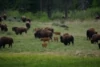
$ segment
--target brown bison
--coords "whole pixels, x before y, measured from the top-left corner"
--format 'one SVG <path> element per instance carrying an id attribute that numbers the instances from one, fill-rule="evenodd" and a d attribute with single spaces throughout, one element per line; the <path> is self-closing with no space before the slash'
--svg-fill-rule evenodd
<path id="1" fill-rule="evenodd" d="M 13 30 L 16 34 L 16 35 L 20 34 L 20 36 L 23 32 L 27 33 L 27 28 L 21 27 L 12 27 L 12 32 Z"/>
<path id="2" fill-rule="evenodd" d="M 2 17 L 5 21 L 7 19 L 7 15 L 5 14 L 4 13 Z"/>
<path id="3" fill-rule="evenodd" d="M 48 38 L 51 38 L 52 40 L 53 32 L 52 31 L 45 29 L 40 29 L 36 30 L 36 32 L 34 34 L 35 38 L 46 38 L 44 37 Z"/>
<path id="4" fill-rule="evenodd" d="M 92 37 L 92 35 L 97 34 L 97 33 L 94 28 L 91 28 L 87 30 L 86 33 L 87 39 L 89 39 L 89 41 Z"/>
<path id="5" fill-rule="evenodd" d="M 27 16 L 22 16 L 21 19 L 23 22 L 27 22 L 25 21 L 31 22 L 31 19 L 27 18 L 25 17 Z"/>
<path id="6" fill-rule="evenodd" d="M 22 16 L 21 19 L 23 22 L 26 22 L 26 16 Z"/>
<path id="7" fill-rule="evenodd" d="M 28 30 L 30 27 L 30 22 L 26 22 L 26 26 Z"/>
<path id="8" fill-rule="evenodd" d="M 54 29 L 49 27 L 45 27 L 44 29 L 51 31 L 53 34 L 54 30 Z"/>
<path id="9" fill-rule="evenodd" d="M 2 31 L 8 31 L 8 29 L 6 24 L 2 24 L 0 23 L 1 32 Z"/>
<path id="10" fill-rule="evenodd" d="M 66 45 L 70 44 L 71 41 L 73 45 L 74 43 L 74 37 L 73 36 L 68 34 L 67 35 L 63 34 L 65 35 L 60 36 L 60 40 L 63 44 L 64 42 L 64 45 Z"/>
<path id="11" fill-rule="evenodd" d="M 10 37 L 4 37 L 6 36 L 0 38 L 0 49 L 1 47 L 5 48 L 5 45 L 8 44 L 10 48 L 11 47 L 12 47 L 13 42 L 14 42 L 12 38 Z"/>
<path id="12" fill-rule="evenodd" d="M 93 44 L 94 43 L 98 43 L 98 42 L 100 39 L 100 34 L 94 34 L 91 39 L 91 43 Z"/>
<path id="13" fill-rule="evenodd" d="M 2 22 L 2 17 L 0 15 L 0 22 Z"/>

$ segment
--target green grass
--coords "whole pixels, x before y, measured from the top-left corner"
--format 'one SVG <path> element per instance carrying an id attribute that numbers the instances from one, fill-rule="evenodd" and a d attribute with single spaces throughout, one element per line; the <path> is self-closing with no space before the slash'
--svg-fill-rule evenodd
<path id="1" fill-rule="evenodd" d="M 52 21 L 44 23 L 42 22 L 33 21 L 31 24 L 31 29 L 27 31 L 29 32 L 27 34 L 23 33 L 22 35 L 17 35 L 12 31 L 12 27 L 15 26 L 24 26 L 25 28 L 25 23 L 19 22 L 11 22 L 5 21 L 2 23 L 6 23 L 8 26 L 9 31 L 7 32 L 1 32 L 0 30 L 0 37 L 3 36 L 8 36 L 13 38 L 14 39 L 14 43 L 12 48 L 8 48 L 8 46 L 7 44 L 5 48 L 1 48 L 0 51 L 0 67 L 98 67 L 100 66 L 99 61 L 100 63 L 100 51 L 97 44 L 91 44 L 89 40 L 86 39 L 86 31 L 87 29 L 92 27 L 95 28 L 98 33 L 100 33 L 100 21 L 95 21 L 93 20 L 89 21 L 91 20 L 81 22 L 81 21 L 76 20 L 74 21 L 68 21 L 64 22 L 69 26 L 69 29 L 67 30 L 58 26 L 53 26 L 52 23 L 56 23 L 54 22 L 60 23 L 60 21 Z M 60 41 L 58 42 L 50 41 L 48 44 L 47 48 L 43 48 L 41 44 L 43 43 L 39 40 L 41 39 L 36 39 L 34 36 L 34 28 L 38 28 L 39 27 L 50 27 L 54 28 L 55 31 L 58 31 L 62 33 L 68 33 L 73 35 L 75 39 L 75 44 L 73 45 L 66 46 L 62 43 Z"/>
<path id="2" fill-rule="evenodd" d="M 0 54 L 0 66 L 3 67 L 99 67 L 100 66 L 99 61 L 100 63 L 100 58 L 90 57 L 73 57 L 69 56 L 71 57 L 64 55 L 65 56 L 60 55 L 50 54 L 35 54 L 27 53 L 23 54 L 25 53 L 21 54 L 17 53 L 19 54 L 16 53 L 16 54 L 9 53 L 11 54 Z"/>
<path id="3" fill-rule="evenodd" d="M 69 26 L 69 30 L 67 30 L 58 26 L 53 26 L 52 23 L 56 21 L 48 22 L 49 23 L 35 22 L 37 21 L 32 22 L 32 25 L 30 31 L 29 29 L 27 34 L 23 33 L 22 35 L 17 35 L 12 31 L 12 27 L 15 26 L 20 26 L 18 27 L 22 26 L 25 27 L 25 23 L 19 22 L 11 22 L 5 21 L 4 24 L 5 22 L 8 26 L 9 31 L 7 32 L 0 32 L 0 36 L 8 36 L 13 38 L 14 39 L 14 43 L 12 48 L 8 48 L 8 46 L 7 44 L 5 49 L 1 48 L 3 49 L 0 49 L 0 51 L 1 53 L 8 52 L 6 53 L 11 52 L 15 53 L 18 52 L 16 53 L 25 52 L 66 52 L 64 53 L 68 52 L 68 53 L 72 52 L 72 54 L 78 52 L 76 51 L 84 52 L 82 53 L 86 52 L 88 53 L 97 51 L 98 53 L 99 51 L 97 44 L 91 44 L 89 40 L 86 39 L 86 31 L 87 29 L 92 27 L 96 29 L 96 32 L 97 30 L 99 34 L 100 30 L 100 25 L 99 23 L 100 21 L 97 22 L 93 21 L 86 21 L 82 22 L 78 21 L 66 21 L 65 23 Z M 75 40 L 75 43 L 73 47 L 72 44 L 70 46 L 66 46 L 62 43 L 59 41 L 60 42 L 55 42 L 53 41 L 49 42 L 47 48 L 44 48 L 40 45 L 43 43 L 39 40 L 41 39 L 36 39 L 34 36 L 34 28 L 38 28 L 39 27 L 50 27 L 54 28 L 55 31 L 58 31 L 62 33 L 62 34 L 64 33 L 68 33 L 74 36 Z M 59 20 L 58 23 L 60 22 Z"/>

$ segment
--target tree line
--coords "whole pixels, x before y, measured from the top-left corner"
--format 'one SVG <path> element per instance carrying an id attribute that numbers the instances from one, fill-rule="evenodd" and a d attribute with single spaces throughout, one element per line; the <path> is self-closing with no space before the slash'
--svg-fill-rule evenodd
<path id="1" fill-rule="evenodd" d="M 63 11 L 65 15 L 66 19 L 67 17 L 67 15 L 69 11 L 70 10 L 74 11 L 75 10 L 85 10 L 89 8 L 91 8 L 100 7 L 100 0 L 0 0 L 0 12 L 5 11 L 10 9 L 13 10 L 17 10 L 21 12 L 29 12 L 27 11 L 35 13 L 36 12 L 40 12 L 38 11 L 43 12 L 47 12 L 48 17 L 51 18 L 52 12 L 56 10 L 57 11 Z"/>

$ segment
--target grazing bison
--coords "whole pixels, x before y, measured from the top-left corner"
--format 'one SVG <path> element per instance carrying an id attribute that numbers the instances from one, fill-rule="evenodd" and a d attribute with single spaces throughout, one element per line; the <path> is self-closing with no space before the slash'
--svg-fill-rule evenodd
<path id="1" fill-rule="evenodd" d="M 5 21 L 7 19 L 7 15 L 5 14 L 4 13 L 2 17 Z"/>
<path id="2" fill-rule="evenodd" d="M 30 27 L 30 22 L 26 22 L 26 26 L 28 30 Z"/>
<path id="3" fill-rule="evenodd" d="M 36 30 L 36 32 L 34 34 L 35 38 L 46 38 L 44 37 L 48 38 L 51 38 L 52 40 L 53 32 L 52 31 L 45 29 L 40 29 Z"/>
<path id="4" fill-rule="evenodd" d="M 65 35 L 60 36 L 60 40 L 63 44 L 64 42 L 64 45 L 66 45 L 70 44 L 71 41 L 73 45 L 74 43 L 74 37 L 73 36 L 68 34 L 67 35 L 63 34 Z"/>
<path id="5" fill-rule="evenodd" d="M 53 34 L 54 30 L 55 29 L 47 27 L 43 29 L 45 29 L 51 31 Z"/>
<path id="6" fill-rule="evenodd" d="M 97 33 L 94 28 L 91 28 L 87 30 L 86 33 L 87 39 L 89 39 L 89 41 L 92 37 L 92 35 L 97 34 Z"/>
<path id="7" fill-rule="evenodd" d="M 27 18 L 25 17 L 27 16 L 22 16 L 21 19 L 23 22 L 27 22 L 25 21 L 31 22 L 31 19 Z"/>
<path id="8" fill-rule="evenodd" d="M 2 17 L 0 15 L 0 22 L 2 22 Z"/>
<path id="9" fill-rule="evenodd" d="M 31 23 L 31 19 L 27 18 L 26 17 L 26 21 L 30 23 Z"/>
<path id="10" fill-rule="evenodd" d="M 12 38 L 10 37 L 4 37 L 6 36 L 0 38 L 0 49 L 1 47 L 5 48 L 5 45 L 8 44 L 10 48 L 11 47 L 12 47 L 13 42 L 14 42 Z"/>
<path id="11" fill-rule="evenodd" d="M 100 40 L 100 34 L 94 34 L 91 39 L 91 43 L 93 44 L 94 43 L 98 43 L 98 40 Z"/>
<path id="12" fill-rule="evenodd" d="M 1 31 L 8 31 L 7 25 L 5 24 L 0 24 Z"/>
<path id="13" fill-rule="evenodd" d="M 16 35 L 20 34 L 20 36 L 23 32 L 27 33 L 27 28 L 21 27 L 12 27 L 12 32 L 13 30 L 16 34 Z"/>
<path id="14" fill-rule="evenodd" d="M 23 22 L 26 22 L 26 17 L 24 16 L 22 16 L 21 19 Z"/>

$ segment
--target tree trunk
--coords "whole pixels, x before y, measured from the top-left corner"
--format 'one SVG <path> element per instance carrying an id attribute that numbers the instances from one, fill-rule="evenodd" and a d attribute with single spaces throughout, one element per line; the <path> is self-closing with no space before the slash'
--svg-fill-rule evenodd
<path id="1" fill-rule="evenodd" d="M 47 0 L 47 13 L 49 18 L 51 18 L 51 14 L 53 13 L 51 13 L 52 7 L 52 0 Z"/>
<path id="2" fill-rule="evenodd" d="M 43 11 L 43 7 L 42 2 L 44 1 L 40 0 L 40 11 L 42 12 Z"/>

